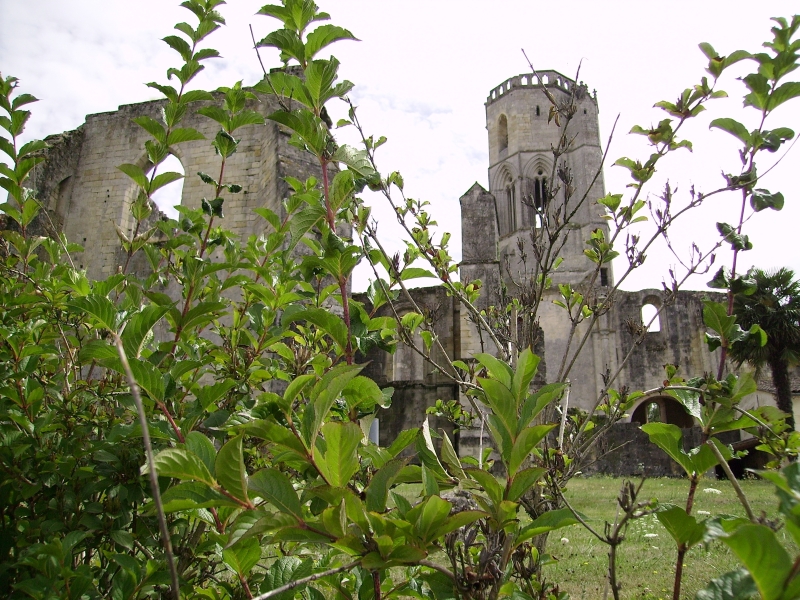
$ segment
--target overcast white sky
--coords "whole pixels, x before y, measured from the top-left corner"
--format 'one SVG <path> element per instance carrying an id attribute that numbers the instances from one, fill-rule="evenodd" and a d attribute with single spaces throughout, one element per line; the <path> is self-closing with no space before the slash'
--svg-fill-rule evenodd
<path id="1" fill-rule="evenodd" d="M 453 253 L 459 258 L 461 241 L 458 198 L 476 181 L 486 186 L 488 164 L 484 104 L 489 91 L 509 77 L 529 70 L 519 49 L 524 48 L 537 69 L 554 69 L 572 77 L 582 60 L 580 78 L 599 94 L 601 136 L 608 136 L 616 117 L 620 115 L 609 163 L 622 155 L 645 159 L 649 152 L 641 137 L 625 135 L 634 124 L 649 125 L 663 118 L 653 104 L 662 99 L 674 100 L 682 89 L 699 81 L 706 63 L 696 44 L 707 40 L 723 55 L 740 48 L 755 51 L 769 35 L 770 16 L 788 16 L 799 9 L 796 1 L 668 2 L 574 0 L 563 3 L 510 0 L 319 0 L 320 7 L 331 14 L 333 23 L 349 28 L 362 42 L 343 42 L 331 47 L 342 63 L 341 74 L 357 84 L 352 96 L 360 108 L 360 119 L 370 132 L 390 138 L 379 154 L 382 171 L 401 170 L 410 196 L 429 200 L 442 228 L 452 232 Z M 158 39 L 171 34 L 174 23 L 194 18 L 174 0 L 0 0 L 0 71 L 20 78 L 23 90 L 40 98 L 28 127 L 28 137 L 39 137 L 78 127 L 87 115 L 155 97 L 145 81 L 165 82 L 167 67 L 178 64 L 177 55 Z M 720 84 L 732 97 L 717 104 L 686 131 L 696 150 L 668 160 L 661 171 L 684 195 L 692 185 L 706 192 L 721 185 L 720 172 L 737 170 L 738 161 L 733 137 L 707 128 L 710 119 L 730 115 L 749 124 L 752 120 L 741 107 L 742 86 L 731 74 Z M 744 263 L 768 267 L 789 266 L 800 272 L 797 244 L 800 215 L 800 143 L 760 185 L 785 194 L 787 206 L 781 213 L 758 213 L 746 226 L 756 248 L 743 256 Z M 260 69 L 251 47 L 248 24 L 253 24 L 258 39 L 270 31 L 277 22 L 254 14 L 263 3 L 251 0 L 232 0 L 221 9 L 229 24 L 209 38 L 209 45 L 220 50 L 224 58 L 206 63 L 210 67 L 197 78 L 197 85 L 208 89 L 242 80 L 249 85 L 260 79 Z M 675 247 L 685 249 L 694 240 L 703 248 L 717 240 L 715 221 L 735 221 L 738 203 L 735 195 L 709 200 L 709 206 L 689 217 L 674 235 Z M 651 252 L 648 266 L 626 283 L 625 288 L 658 287 L 676 258 L 664 249 Z M 800 102 L 776 113 L 772 124 L 800 129 Z M 608 167 L 605 174 L 607 191 L 625 192 L 624 169 Z M 394 239 L 390 213 L 376 209 L 386 240 Z M 278 65 L 276 52 L 261 51 L 268 67 Z M 783 154 L 764 156 L 760 173 Z M 703 290 L 707 276 L 694 279 L 692 287 Z"/>

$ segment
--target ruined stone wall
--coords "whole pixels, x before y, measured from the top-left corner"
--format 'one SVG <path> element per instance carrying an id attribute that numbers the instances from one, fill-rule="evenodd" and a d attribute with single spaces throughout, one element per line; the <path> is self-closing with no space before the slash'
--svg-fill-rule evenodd
<path id="1" fill-rule="evenodd" d="M 358 362 L 367 364 L 362 373 L 372 379 L 382 388 L 390 387 L 394 388 L 391 407 L 378 412 L 381 445 L 389 445 L 402 430 L 421 426 L 426 418 L 426 409 L 440 400 L 446 401 L 458 398 L 458 389 L 446 375 L 436 371 L 408 346 L 399 343 L 393 354 L 378 350 L 371 350 L 366 356 L 358 355 Z M 449 357 L 459 356 L 460 342 L 460 314 L 456 303 L 442 287 L 414 288 L 410 293 L 419 309 L 432 319 L 433 331 L 442 347 Z M 453 435 L 453 425 L 444 419 L 429 416 L 430 427 L 436 430 L 445 429 L 458 450 L 458 438 Z M 401 298 L 395 307 L 400 316 L 408 312 L 416 311 L 412 303 Z M 432 359 L 441 365 L 447 364 L 441 349 L 434 347 L 431 353 Z M 390 306 L 383 306 L 375 316 L 394 316 Z M 366 297 L 362 294 L 356 294 L 355 299 L 365 303 Z M 415 343 L 422 347 L 422 340 L 417 336 Z"/>
<path id="2" fill-rule="evenodd" d="M 616 292 L 610 317 L 617 339 L 615 356 L 610 357 L 619 365 L 632 348 L 632 353 L 621 375 L 620 382 L 635 390 L 644 390 L 660 386 L 665 377 L 664 365 L 669 364 L 677 365 L 683 375 L 690 376 L 715 371 L 719 362 L 719 352 L 710 353 L 704 340 L 706 329 L 702 319 L 703 300 L 711 298 L 720 301 L 723 297 L 718 293 L 679 291 L 673 298 L 662 290 L 647 289 L 633 292 Z M 660 331 L 648 331 L 639 347 L 633 348 L 637 332 L 636 327 L 642 324 L 642 308 L 647 303 L 663 308 L 659 319 Z"/>
<path id="3" fill-rule="evenodd" d="M 136 164 L 148 172 L 150 166 L 145 156 L 144 143 L 150 135 L 131 120 L 144 115 L 160 121 L 163 100 L 119 107 L 118 111 L 90 115 L 78 130 L 47 138 L 53 147 L 47 151 L 47 161 L 38 167 L 32 180 L 56 227 L 62 228 L 68 239 L 84 246 L 84 252 L 75 257 L 75 263 L 85 268 L 90 277 L 101 278 L 115 272 L 121 263 L 122 255 L 115 225 L 130 235 L 134 226 L 129 207 L 137 191 L 135 184 L 116 167 L 124 163 Z M 258 207 L 267 207 L 279 213 L 288 187 L 283 177 L 290 176 L 303 180 L 312 175 L 319 175 L 319 167 L 310 156 L 288 144 L 289 133 L 272 121 L 263 125 L 251 125 L 237 130 L 236 134 L 241 140 L 237 151 L 226 162 L 225 181 L 242 185 L 242 193 L 226 195 L 223 226 L 244 238 L 262 231 L 266 223 L 252 211 Z M 180 144 L 174 148 L 186 174 L 183 184 L 182 205 L 197 208 L 210 189 L 195 174 L 202 171 L 218 178 L 221 162 L 210 143 L 219 129 L 218 123 L 194 112 L 204 103 L 195 103 L 190 109 L 181 126 L 198 129 L 208 139 Z M 261 102 L 250 101 L 248 108 L 266 115 L 277 109 L 272 100 L 266 98 Z"/>

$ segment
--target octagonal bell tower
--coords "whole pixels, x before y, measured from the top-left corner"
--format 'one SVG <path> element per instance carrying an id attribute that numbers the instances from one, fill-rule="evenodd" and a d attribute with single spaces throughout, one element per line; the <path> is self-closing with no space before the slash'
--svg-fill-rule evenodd
<path id="1" fill-rule="evenodd" d="M 568 240 L 561 252 L 564 262 L 553 277 L 555 283 L 580 284 L 590 274 L 594 266 L 584 255 L 585 243 L 593 229 L 607 229 L 602 217 L 603 209 L 595 202 L 605 194 L 601 167 L 602 151 L 599 135 L 597 100 L 583 83 L 577 83 L 554 70 L 538 72 L 541 81 L 559 104 L 574 95 L 577 110 L 567 127 L 568 148 L 555 166 L 553 150 L 559 144 L 565 123 L 548 122 L 551 103 L 536 76 L 532 74 L 518 75 L 507 80 L 491 91 L 485 105 L 489 147 L 489 186 L 495 200 L 498 241 L 497 247 L 501 278 L 508 280 L 511 272 L 518 276 L 523 266 L 519 259 L 519 244 L 523 242 L 530 257 L 531 229 L 542 227 L 542 219 L 562 209 L 565 201 L 564 185 L 561 181 L 551 182 L 559 169 L 566 168 L 571 175 L 575 191 L 567 205 L 569 214 L 588 190 L 588 197 L 570 219 Z M 607 264 L 601 274 L 601 285 L 612 285 L 611 265 Z M 557 190 L 555 196 L 548 200 L 548 189 Z"/>

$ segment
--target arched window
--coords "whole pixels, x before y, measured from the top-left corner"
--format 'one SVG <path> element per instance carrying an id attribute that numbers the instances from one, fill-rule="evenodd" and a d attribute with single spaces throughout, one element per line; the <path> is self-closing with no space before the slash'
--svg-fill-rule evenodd
<path id="1" fill-rule="evenodd" d="M 158 207 L 160 211 L 170 218 L 175 219 L 178 217 L 178 212 L 174 207 L 181 204 L 184 178 L 180 178 L 160 188 L 152 195 L 152 199 Z M 175 155 L 171 154 L 158 166 L 157 175 L 169 172 L 176 172 L 185 175 L 185 171 L 181 162 Z"/>
<path id="2" fill-rule="evenodd" d="M 547 203 L 547 179 L 544 175 L 543 170 L 539 169 L 536 176 L 532 182 L 531 199 L 533 215 L 533 223 L 535 227 L 542 227 L 544 220 Z"/>
<path id="3" fill-rule="evenodd" d="M 516 200 L 515 185 L 510 175 L 507 175 L 506 181 L 504 186 L 504 190 L 506 199 L 506 207 L 508 219 L 508 228 L 509 234 L 517 229 Z"/>
<path id="4" fill-rule="evenodd" d="M 659 315 L 657 306 L 651 302 L 647 302 L 642 307 L 641 311 L 642 323 L 646 327 L 648 332 L 660 332 L 661 328 Z"/>
<path id="5" fill-rule="evenodd" d="M 501 115 L 498 122 L 498 147 L 500 151 L 507 150 L 509 144 L 508 131 L 508 124 L 506 115 Z"/>
<path id="6" fill-rule="evenodd" d="M 691 415 L 687 413 L 683 406 L 674 399 L 667 397 L 654 397 L 646 400 L 639 405 L 633 412 L 631 416 L 631 422 L 642 424 L 654 422 L 658 422 L 672 424 L 682 428 L 688 428 L 694 426 L 694 421 Z"/>
<path id="7" fill-rule="evenodd" d="M 63 219 L 66 219 L 69 209 L 74 181 L 72 177 L 68 176 L 58 184 L 58 193 L 54 208 L 57 215 Z"/>

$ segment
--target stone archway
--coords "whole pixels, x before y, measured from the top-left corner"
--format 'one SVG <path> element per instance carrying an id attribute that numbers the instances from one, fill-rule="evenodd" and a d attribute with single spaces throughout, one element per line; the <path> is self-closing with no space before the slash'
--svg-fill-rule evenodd
<path id="1" fill-rule="evenodd" d="M 644 424 L 650 422 L 659 422 L 673 424 L 681 428 L 689 428 L 694 426 L 694 420 L 692 416 L 688 414 L 684 408 L 678 401 L 671 397 L 667 396 L 651 396 L 642 401 L 632 412 L 631 422 L 640 424 Z"/>

